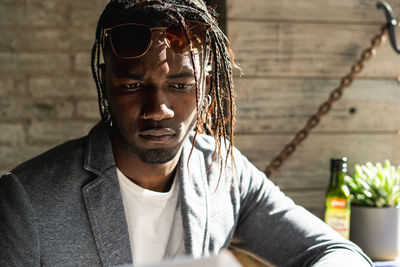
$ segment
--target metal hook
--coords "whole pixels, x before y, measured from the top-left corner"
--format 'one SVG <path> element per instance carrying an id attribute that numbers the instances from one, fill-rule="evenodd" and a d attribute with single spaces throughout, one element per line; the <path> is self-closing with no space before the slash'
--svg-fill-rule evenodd
<path id="1" fill-rule="evenodd" d="M 385 1 L 381 1 L 377 3 L 377 8 L 381 8 L 384 10 L 387 20 L 387 27 L 391 44 L 394 50 L 399 54 L 400 54 L 400 47 L 398 46 L 397 45 L 395 33 L 396 27 L 398 25 L 398 21 L 394 18 L 392 9 L 390 5 L 386 2 Z"/>

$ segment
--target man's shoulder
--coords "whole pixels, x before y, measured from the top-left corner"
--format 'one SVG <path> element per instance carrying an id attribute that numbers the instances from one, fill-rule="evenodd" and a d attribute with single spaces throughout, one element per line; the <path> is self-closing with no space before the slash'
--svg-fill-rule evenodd
<path id="1" fill-rule="evenodd" d="M 204 151 L 210 151 L 215 149 L 216 142 L 214 137 L 206 134 L 197 134 L 195 137 L 195 141 L 194 146 L 197 150 Z M 190 138 L 189 139 L 191 144 L 193 142 L 194 134 L 191 134 Z"/>
<path id="2" fill-rule="evenodd" d="M 216 141 L 214 137 L 209 135 L 203 134 L 197 134 L 194 145 L 194 149 L 203 158 L 208 168 L 210 165 L 214 165 L 214 168 L 220 166 L 214 162 L 224 162 L 224 164 L 228 164 L 227 167 L 232 168 L 233 160 L 236 169 L 243 167 L 243 163 L 247 163 L 247 158 L 241 154 L 239 150 L 232 145 L 232 147 L 229 147 L 231 144 L 229 140 L 224 140 Z M 189 140 L 192 145 L 194 134 L 192 134 L 189 139 Z"/>
<path id="3" fill-rule="evenodd" d="M 211 160 L 211 159 L 215 159 L 215 153 L 219 153 L 220 156 L 224 157 L 226 154 L 226 149 L 223 140 L 220 145 L 219 147 L 218 144 L 215 139 L 215 137 L 205 134 L 191 134 L 189 138 L 189 140 L 188 144 L 191 149 L 193 144 L 193 148 L 198 154 L 200 154 L 206 161 L 207 162 Z M 193 138 L 195 138 L 195 142 L 193 143 Z"/>
<path id="4" fill-rule="evenodd" d="M 227 155 L 228 151 L 232 150 L 234 158 L 245 158 L 237 148 L 232 144 L 232 146 L 229 150 L 229 146 L 231 145 L 230 140 L 224 139 L 220 140 L 217 144 L 215 137 L 205 134 L 197 134 L 195 139 L 194 148 L 204 154 L 205 157 L 215 157 L 214 153 L 219 153 L 219 156 L 223 158 L 229 157 L 232 155 Z M 191 134 L 189 140 L 191 144 L 193 141 L 194 134 Z"/>
<path id="5" fill-rule="evenodd" d="M 84 164 L 86 163 L 85 159 L 95 155 L 102 155 L 106 152 L 102 148 L 107 145 L 105 141 L 108 137 L 108 133 L 105 129 L 105 126 L 101 123 L 96 124 L 87 135 L 79 138 L 70 140 L 51 149 L 25 162 L 14 168 L 11 172 L 12 173 L 20 177 L 29 176 L 33 177 L 36 176 L 40 176 L 43 174 L 56 174 L 65 175 L 78 170 L 83 170 Z M 93 150 L 90 154 L 88 150 Z"/>
<path id="6" fill-rule="evenodd" d="M 83 164 L 83 160 L 86 140 L 87 136 L 76 139 L 70 140 L 64 143 L 52 148 L 33 158 L 19 165 L 10 172 L 16 175 L 21 179 L 25 179 L 28 177 L 37 177 L 47 173 L 61 173 L 66 171 L 74 165 L 80 163 L 81 167 Z"/>

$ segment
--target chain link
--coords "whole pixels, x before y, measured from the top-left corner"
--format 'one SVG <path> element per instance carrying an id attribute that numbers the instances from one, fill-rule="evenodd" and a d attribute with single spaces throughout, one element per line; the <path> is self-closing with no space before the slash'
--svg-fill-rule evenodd
<path id="1" fill-rule="evenodd" d="M 340 85 L 331 92 L 328 99 L 319 106 L 317 113 L 311 116 L 304 127 L 296 133 L 294 137 L 281 151 L 266 168 L 265 172 L 267 176 L 271 176 L 296 149 L 308 136 L 312 129 L 318 125 L 322 117 L 330 111 L 334 103 L 341 98 L 344 90 L 351 85 L 356 76 L 363 70 L 365 62 L 370 59 L 376 53 L 376 49 L 383 41 L 383 37 L 387 31 L 386 25 L 381 27 L 381 28 L 379 33 L 372 38 L 370 46 L 362 52 L 360 59 L 353 64 L 349 73 L 341 79 Z"/>

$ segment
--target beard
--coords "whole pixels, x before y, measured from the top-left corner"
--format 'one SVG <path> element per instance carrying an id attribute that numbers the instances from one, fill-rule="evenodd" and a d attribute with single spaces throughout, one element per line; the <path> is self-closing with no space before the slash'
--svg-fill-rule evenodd
<path id="1" fill-rule="evenodd" d="M 128 145 L 128 148 L 131 153 L 135 153 L 143 162 L 150 164 L 162 164 L 171 161 L 178 153 L 181 147 L 182 142 L 181 141 L 178 145 L 172 148 L 154 149 L 143 150 L 131 144 Z"/>

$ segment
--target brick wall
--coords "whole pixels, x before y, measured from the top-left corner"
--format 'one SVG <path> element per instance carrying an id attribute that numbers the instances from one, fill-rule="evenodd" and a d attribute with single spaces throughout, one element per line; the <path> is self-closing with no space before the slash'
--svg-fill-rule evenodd
<path id="1" fill-rule="evenodd" d="M 22 162 L 48 149 L 69 139 L 85 135 L 89 130 L 100 118 L 97 105 L 95 86 L 91 76 L 90 67 L 90 53 L 94 37 L 95 27 L 100 13 L 106 4 L 107 0 L 1 0 L 0 9 L 0 161 L 0 172 L 2 173 Z"/>

